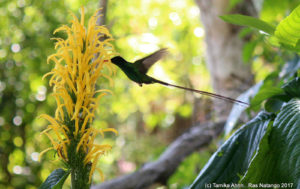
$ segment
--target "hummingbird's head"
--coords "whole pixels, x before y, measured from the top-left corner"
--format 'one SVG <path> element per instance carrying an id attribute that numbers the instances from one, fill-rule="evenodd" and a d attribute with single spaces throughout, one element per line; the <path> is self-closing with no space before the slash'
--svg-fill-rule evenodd
<path id="1" fill-rule="evenodd" d="M 113 57 L 111 60 L 112 63 L 118 66 L 120 66 L 120 65 L 128 62 L 120 56 L 115 56 L 117 57 Z"/>

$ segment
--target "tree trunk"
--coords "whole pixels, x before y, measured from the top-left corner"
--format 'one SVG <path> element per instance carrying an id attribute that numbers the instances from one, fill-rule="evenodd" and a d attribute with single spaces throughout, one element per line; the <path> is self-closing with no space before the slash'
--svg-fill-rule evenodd
<path id="1" fill-rule="evenodd" d="M 99 6 L 97 7 L 101 8 L 98 12 L 98 13 L 96 14 L 101 15 L 98 19 L 97 21 L 97 25 L 105 25 L 106 23 L 106 18 L 107 6 L 108 0 L 99 0 Z"/>
<path id="2" fill-rule="evenodd" d="M 229 12 L 229 0 L 195 0 L 200 9 L 202 22 L 206 33 L 205 39 L 206 43 L 206 62 L 211 75 L 213 88 L 216 93 L 233 98 L 235 98 L 242 92 L 249 88 L 253 82 L 253 76 L 251 72 L 251 64 L 242 62 L 242 50 L 244 45 L 247 41 L 247 39 L 242 39 L 239 35 L 240 27 L 229 24 L 219 18 L 220 15 L 231 13 L 236 13 L 253 16 L 256 16 L 256 12 L 253 4 L 251 0 L 244 0 L 237 4 L 235 8 Z M 217 120 L 222 120 L 226 119 L 231 108 L 232 104 L 215 99 L 214 100 L 214 108 Z"/>

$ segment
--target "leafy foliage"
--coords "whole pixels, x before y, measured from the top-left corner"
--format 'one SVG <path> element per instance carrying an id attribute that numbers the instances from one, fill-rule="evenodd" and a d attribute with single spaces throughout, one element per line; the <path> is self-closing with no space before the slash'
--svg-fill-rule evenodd
<path id="1" fill-rule="evenodd" d="M 289 82 L 283 85 L 282 88 L 286 93 L 288 95 L 291 97 L 300 97 L 300 87 L 299 89 L 300 83 L 300 78 L 298 77 L 296 77 L 296 78 Z"/>
<path id="2" fill-rule="evenodd" d="M 208 183 L 225 183 L 232 187 L 231 183 L 239 183 L 244 186 L 249 187 L 248 183 L 253 183 L 252 187 L 259 187 L 259 183 L 266 186 L 278 188 L 283 187 L 297 188 L 300 187 L 299 176 L 300 156 L 300 102 L 299 98 L 300 94 L 300 78 L 295 76 L 298 71 L 298 56 L 292 61 L 288 61 L 279 75 L 277 71 L 270 74 L 264 81 L 256 95 L 251 101 L 251 106 L 248 111 L 255 110 L 265 101 L 264 106 L 265 110 L 270 112 L 266 124 L 262 126 L 259 118 L 265 113 L 261 113 L 251 121 L 247 123 L 232 135 L 214 154 L 191 186 L 191 188 L 206 188 Z M 277 37 L 283 47 L 287 49 L 298 50 L 299 31 L 300 29 L 297 22 L 300 8 L 298 6 L 292 13 L 277 26 L 276 31 L 273 37 Z M 262 30 L 261 22 L 254 21 L 248 17 L 233 15 L 226 15 L 224 20 L 233 23 L 240 25 L 249 26 Z M 249 134 L 258 127 L 263 130 L 253 132 L 258 134 L 251 139 Z M 243 140 L 248 141 L 249 145 L 242 148 L 243 144 Z M 289 186 L 281 186 L 280 183 L 289 183 Z M 235 153 L 231 153 L 236 149 Z"/>
<path id="3" fill-rule="evenodd" d="M 276 91 L 280 91 L 281 97 L 276 100 L 283 99 L 289 102 L 285 104 L 272 101 L 269 101 L 268 106 L 276 106 L 276 110 L 280 109 L 277 115 L 270 113 L 262 112 L 255 118 L 246 124 L 237 131 L 215 152 L 206 165 L 201 171 L 190 188 L 204 188 L 207 183 L 241 183 L 246 186 L 250 183 L 267 183 L 271 184 L 290 183 L 295 187 L 300 186 L 298 179 L 300 174 L 299 168 L 300 162 L 299 156 L 300 150 L 300 100 L 296 97 L 300 96 L 299 90 L 300 86 L 299 78 L 298 77 L 283 85 L 281 90 L 274 88 L 274 95 L 267 93 L 265 99 L 276 99 L 277 96 Z M 275 118 L 274 123 L 269 121 L 271 121 Z M 263 96 L 261 92 L 257 94 Z"/>
<path id="4" fill-rule="evenodd" d="M 269 135 L 264 136 L 260 144 L 258 151 L 252 161 L 245 176 L 241 181 L 243 184 L 252 183 L 290 183 L 294 186 L 289 188 L 295 188 L 300 186 L 300 180 L 299 182 L 300 173 L 299 169 L 300 163 L 300 126 L 300 99 L 293 99 L 284 106 L 278 115 L 277 115 Z"/>
<path id="5" fill-rule="evenodd" d="M 234 24 L 244 26 L 252 27 L 260 30 L 266 32 L 264 33 L 273 34 L 275 30 L 275 29 L 276 28 L 266 22 L 263 21 L 259 19 L 253 17 L 237 14 L 232 14 L 230 15 L 223 15 L 219 17 L 225 21 Z"/>
<path id="6" fill-rule="evenodd" d="M 299 22 L 300 18 L 300 6 L 298 6 L 298 7 L 294 9 L 290 15 L 280 22 L 280 23 L 276 28 L 275 35 L 280 41 L 281 42 L 290 45 L 294 47 L 296 46 L 300 38 L 300 34 L 299 32 L 300 26 Z"/>
<path id="7" fill-rule="evenodd" d="M 251 105 L 254 106 L 259 105 L 265 100 L 273 96 L 282 94 L 285 92 L 281 89 L 276 87 L 263 87 L 255 96 L 251 101 Z"/>
<path id="8" fill-rule="evenodd" d="M 193 182 L 194 178 L 197 174 L 195 171 L 195 165 L 197 165 L 197 169 L 199 169 L 203 168 L 206 163 L 209 159 L 211 155 L 212 154 L 208 151 L 204 151 L 200 152 L 200 154 L 196 152 L 191 155 L 184 160 L 177 169 L 176 173 L 172 175 L 170 179 L 168 181 L 168 185 L 170 185 L 170 188 L 185 188 L 189 186 L 189 184 Z M 212 150 L 216 150 L 214 147 Z"/>
<path id="9" fill-rule="evenodd" d="M 237 183 L 242 175 L 244 175 L 252 159 L 253 154 L 257 151 L 260 142 L 263 137 L 267 132 L 269 124 L 273 117 L 273 115 L 265 112 L 261 112 L 258 116 L 251 121 L 246 124 L 228 139 L 213 155 L 205 166 L 201 171 L 191 187 L 192 189 L 199 188 L 205 188 L 207 183 Z"/>
<path id="10" fill-rule="evenodd" d="M 227 15 L 219 16 L 225 21 L 234 24 L 242 26 L 246 26 L 254 28 L 263 31 L 276 38 L 275 42 L 273 37 L 272 39 L 271 37 L 270 42 L 274 45 L 279 45 L 276 43 L 278 43 L 284 48 L 288 50 L 296 51 L 300 51 L 300 40 L 299 42 L 300 37 L 299 30 L 300 26 L 299 22 L 300 18 L 300 4 L 299 6 L 295 8 L 289 16 L 281 21 L 276 27 L 276 28 L 271 25 L 268 23 L 260 19 L 248 16 L 236 14 Z M 250 48 L 253 44 L 249 43 Z"/>
<path id="11" fill-rule="evenodd" d="M 62 187 L 65 181 L 66 180 L 70 173 L 69 171 L 65 171 L 62 169 L 56 169 L 51 173 L 45 181 L 39 188 L 40 189 L 62 189 Z"/>

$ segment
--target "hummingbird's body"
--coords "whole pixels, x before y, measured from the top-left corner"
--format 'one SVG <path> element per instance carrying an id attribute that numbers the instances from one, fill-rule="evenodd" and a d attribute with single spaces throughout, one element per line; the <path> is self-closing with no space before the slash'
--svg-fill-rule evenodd
<path id="1" fill-rule="evenodd" d="M 111 59 L 111 62 L 116 65 L 126 74 L 128 78 L 142 86 L 142 84 L 149 84 L 158 83 L 166 86 L 170 86 L 190 91 L 209 96 L 229 101 L 233 103 L 237 103 L 245 105 L 249 106 L 248 105 L 250 104 L 244 102 L 220 95 L 216 94 L 189 88 L 184 87 L 171 84 L 156 79 L 151 77 L 146 74 L 151 66 L 165 55 L 167 54 L 167 49 L 164 48 L 157 51 L 153 53 L 146 57 L 136 61 L 133 63 L 127 62 L 126 60 L 119 56 L 117 56 Z"/>
<path id="2" fill-rule="evenodd" d="M 147 76 L 148 75 L 142 73 L 139 68 L 139 63 L 130 63 L 123 59 L 122 57 L 118 56 L 111 59 L 112 63 L 113 63 L 119 67 L 127 76 L 128 78 L 142 86 L 143 82 L 144 84 L 148 84 L 153 83 L 151 77 Z"/>
<path id="3" fill-rule="evenodd" d="M 127 76 L 128 78 L 142 86 L 142 84 L 148 84 L 155 83 L 155 79 L 147 75 L 146 74 L 151 66 L 160 59 L 167 54 L 167 50 L 168 49 L 164 48 L 157 51 L 146 57 L 136 61 L 133 63 L 127 62 L 126 60 L 119 56 L 117 56 L 111 59 L 111 62 L 118 66 Z"/>

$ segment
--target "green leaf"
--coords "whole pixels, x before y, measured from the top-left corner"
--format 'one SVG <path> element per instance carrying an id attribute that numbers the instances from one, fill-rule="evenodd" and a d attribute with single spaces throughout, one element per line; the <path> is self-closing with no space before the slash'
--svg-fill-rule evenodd
<path id="1" fill-rule="evenodd" d="M 50 174 L 46 180 L 39 188 L 40 189 L 62 189 L 62 187 L 65 181 L 70 173 L 69 171 L 65 171 L 62 169 L 56 169 Z"/>
<path id="2" fill-rule="evenodd" d="M 280 72 L 280 76 L 284 78 L 289 78 L 293 76 L 295 75 L 293 74 L 296 74 L 298 69 L 300 69 L 300 59 L 299 55 L 296 55 L 294 58 L 286 62 Z"/>
<path id="3" fill-rule="evenodd" d="M 249 62 L 249 61 L 252 57 L 254 50 L 257 44 L 257 41 L 251 41 L 249 42 L 248 42 L 244 45 L 242 53 L 243 62 Z"/>
<path id="4" fill-rule="evenodd" d="M 296 45 L 296 46 L 290 44 L 284 43 L 281 41 L 279 41 L 280 48 L 281 47 L 284 49 L 296 52 L 299 52 L 300 50 L 300 45 L 299 40 Z M 277 38 L 276 38 L 277 40 L 279 39 Z M 277 46 L 279 45 L 274 45 Z"/>
<path id="5" fill-rule="evenodd" d="M 277 95 L 284 94 L 284 90 L 280 88 L 276 87 L 262 87 L 260 91 L 257 94 L 251 101 L 251 106 L 256 106 L 260 104 L 265 100 L 273 96 Z"/>
<path id="6" fill-rule="evenodd" d="M 300 97 L 300 78 L 298 77 L 294 79 L 283 85 L 282 88 L 286 93 L 292 97 Z"/>
<path id="7" fill-rule="evenodd" d="M 245 184 L 250 183 L 267 183 L 271 184 L 278 183 L 289 183 L 294 186 L 285 187 L 288 188 L 300 188 L 300 168 L 300 120 L 300 99 L 292 99 L 283 107 L 281 111 L 277 116 L 273 124 L 272 129 L 269 135 L 263 138 L 258 151 L 250 165 L 245 177 L 240 181 Z"/>
<path id="8" fill-rule="evenodd" d="M 275 29 L 276 28 L 266 22 L 263 21 L 257 18 L 252 17 L 238 14 L 231 14 L 229 15 L 224 15 L 220 16 L 220 18 L 229 23 L 238 25 L 242 26 L 246 26 L 258 29 L 267 33 L 271 35 L 274 33 Z"/>
<path id="9" fill-rule="evenodd" d="M 200 189 L 207 188 L 204 184 L 211 183 L 236 183 L 240 180 L 240 176 L 244 175 L 250 163 L 252 158 L 258 147 L 261 139 L 265 134 L 271 119 L 273 119 L 273 115 L 265 112 L 261 112 L 258 116 L 248 123 L 241 128 L 226 141 L 213 155 L 205 166 L 201 171 L 191 186 L 191 189 Z"/>
<path id="10" fill-rule="evenodd" d="M 279 41 L 285 44 L 290 45 L 295 48 L 300 38 L 300 5 L 294 9 L 289 16 L 282 20 L 276 28 L 275 32 L 275 36 L 279 39 Z"/>
<path id="11" fill-rule="evenodd" d="M 286 102 L 290 100 L 290 98 L 286 95 L 277 95 L 275 96 L 274 96 L 267 100 L 267 101 L 264 106 L 266 111 L 269 112 L 275 113 L 279 112 L 281 108 L 285 101 Z"/>

